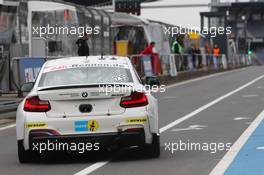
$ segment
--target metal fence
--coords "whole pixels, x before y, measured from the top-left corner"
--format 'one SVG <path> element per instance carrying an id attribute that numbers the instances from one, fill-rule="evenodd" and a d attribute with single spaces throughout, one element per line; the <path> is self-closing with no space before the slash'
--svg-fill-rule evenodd
<path id="1" fill-rule="evenodd" d="M 235 57 L 231 59 L 227 59 L 225 55 L 220 55 L 217 57 L 215 57 L 211 54 L 170 54 L 168 55 L 156 55 L 152 56 L 148 55 L 133 55 L 129 56 L 133 65 L 141 77 L 144 77 L 149 75 L 162 76 L 177 76 L 178 73 L 185 72 L 206 71 L 211 70 L 215 70 L 230 69 L 244 66 L 248 66 L 252 64 L 251 55 L 235 55 Z M 152 73 L 148 74 L 151 69 Z M 149 57 L 151 59 L 145 59 Z M 151 67 L 150 66 L 151 63 Z"/>
<path id="2" fill-rule="evenodd" d="M 129 56 L 131 62 L 141 78 L 145 78 L 147 76 L 176 76 L 180 73 L 187 72 L 185 73 L 192 72 L 201 71 L 216 70 L 229 69 L 233 68 L 246 66 L 251 65 L 251 57 L 248 55 L 237 55 L 235 60 L 230 60 L 225 57 L 225 55 L 221 55 L 215 59 L 212 55 L 208 55 L 200 54 L 202 55 L 174 54 L 170 54 L 168 55 L 155 55 L 151 56 L 145 55 L 133 55 Z M 9 83 L 10 90 L 18 91 L 23 83 L 33 80 L 27 79 L 26 75 L 28 76 L 31 71 L 32 75 L 28 77 L 37 77 L 37 72 L 41 67 L 44 62 L 48 60 L 62 58 L 60 57 L 31 58 L 15 57 L 11 59 L 10 68 L 9 74 L 10 80 L 4 82 Z M 27 68 L 30 71 L 26 71 Z"/>

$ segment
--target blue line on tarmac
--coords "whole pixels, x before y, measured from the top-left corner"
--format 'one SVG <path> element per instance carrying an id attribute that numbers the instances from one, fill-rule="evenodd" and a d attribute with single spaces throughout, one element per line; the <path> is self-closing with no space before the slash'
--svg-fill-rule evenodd
<path id="1" fill-rule="evenodd" d="M 264 121 L 262 120 L 258 127 L 256 129 L 252 134 L 247 141 L 243 146 L 239 152 L 236 157 L 225 172 L 224 175 L 264 175 Z"/>

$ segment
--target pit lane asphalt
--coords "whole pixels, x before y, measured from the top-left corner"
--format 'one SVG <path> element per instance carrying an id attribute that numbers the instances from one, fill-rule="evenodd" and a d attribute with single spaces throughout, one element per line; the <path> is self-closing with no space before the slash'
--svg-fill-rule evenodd
<path id="1" fill-rule="evenodd" d="M 10 175 L 61 174 L 65 175 L 70 174 L 74 174 L 92 165 L 98 161 L 112 159 L 109 163 L 91 173 L 95 175 L 130 175 L 134 174 L 159 175 L 204 175 L 209 174 L 227 151 L 220 151 L 214 154 L 207 151 L 175 151 L 174 154 L 165 149 L 164 143 L 184 141 L 182 142 L 205 143 L 234 143 L 255 118 L 264 108 L 264 79 L 262 79 L 236 93 L 181 123 L 166 131 L 161 134 L 161 156 L 157 159 L 150 159 L 145 157 L 136 150 L 127 150 L 116 153 L 86 155 L 85 157 L 77 158 L 66 155 L 59 155 L 52 157 L 52 161 L 29 164 L 19 164 L 17 157 L 17 152 L 15 132 L 15 128 L 12 128 L 0 131 L 0 175 Z M 160 128 L 191 112 L 225 94 L 243 85 L 264 74 L 264 67 L 250 67 L 248 68 L 197 81 L 167 89 L 165 93 L 157 94 L 159 105 Z M 203 125 L 202 129 L 191 130 L 185 129 L 192 125 Z M 172 131 L 175 129 L 183 129 L 183 131 Z"/>

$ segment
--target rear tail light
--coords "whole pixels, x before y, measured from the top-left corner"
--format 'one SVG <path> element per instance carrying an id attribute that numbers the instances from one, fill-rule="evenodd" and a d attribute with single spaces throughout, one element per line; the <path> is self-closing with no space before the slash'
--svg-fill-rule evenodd
<path id="1" fill-rule="evenodd" d="M 31 96 L 33 97 L 28 97 L 25 101 L 24 107 L 24 111 L 31 112 L 46 112 L 50 110 L 51 108 L 49 102 L 50 101 L 40 100 L 38 96 Z"/>
<path id="2" fill-rule="evenodd" d="M 130 96 L 122 97 L 121 99 L 120 106 L 125 108 L 129 108 L 145 106 L 148 105 L 148 101 L 147 97 L 144 93 L 138 92 L 132 92 Z"/>

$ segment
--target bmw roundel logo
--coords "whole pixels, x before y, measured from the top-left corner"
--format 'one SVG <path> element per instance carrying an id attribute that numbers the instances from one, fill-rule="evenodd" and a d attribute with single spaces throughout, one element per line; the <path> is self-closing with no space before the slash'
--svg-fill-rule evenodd
<path id="1" fill-rule="evenodd" d="M 82 92 L 82 97 L 86 98 L 87 96 L 88 98 L 88 93 L 86 92 Z"/>

